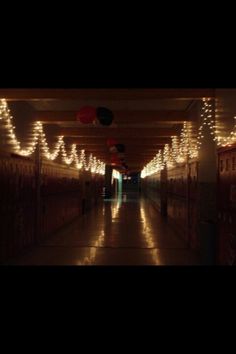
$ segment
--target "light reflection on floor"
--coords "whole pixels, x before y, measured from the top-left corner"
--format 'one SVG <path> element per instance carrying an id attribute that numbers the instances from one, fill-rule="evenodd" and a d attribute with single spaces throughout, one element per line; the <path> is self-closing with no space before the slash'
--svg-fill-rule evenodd
<path id="1" fill-rule="evenodd" d="M 189 250 L 188 250 L 184 241 L 178 238 L 168 224 L 160 215 L 157 211 L 153 209 L 148 200 L 140 198 L 138 193 L 124 193 L 116 198 L 104 201 L 99 207 L 79 218 L 74 222 L 23 256 L 19 257 L 9 264 L 34 265 L 185 265 L 198 264 L 197 257 Z"/>
<path id="2" fill-rule="evenodd" d="M 145 208 L 143 206 L 141 202 L 140 212 L 141 214 L 141 219 L 143 222 L 143 233 L 147 246 L 147 248 L 151 248 L 152 250 L 151 254 L 153 258 L 153 262 L 155 265 L 159 265 L 160 263 L 159 257 L 158 254 L 157 249 L 155 249 L 155 245 L 153 235 L 155 234 L 151 228 L 152 228 L 152 225 L 148 223 L 146 216 Z"/>

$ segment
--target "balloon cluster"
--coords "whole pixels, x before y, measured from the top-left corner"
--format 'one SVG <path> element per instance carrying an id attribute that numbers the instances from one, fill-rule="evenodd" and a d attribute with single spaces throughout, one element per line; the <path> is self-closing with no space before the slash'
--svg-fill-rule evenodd
<path id="1" fill-rule="evenodd" d="M 123 169 L 127 170 L 128 168 L 127 163 L 126 165 L 124 155 L 125 151 L 125 147 L 123 144 L 119 144 L 115 139 L 108 139 L 107 142 L 108 148 L 109 146 L 109 151 L 112 153 L 111 158 L 111 165 L 118 167 L 120 167 Z"/>
<path id="2" fill-rule="evenodd" d="M 112 124 L 114 116 L 112 111 L 104 107 L 100 107 L 96 108 L 89 106 L 85 106 L 80 109 L 77 113 L 76 118 L 79 121 L 83 124 L 92 124 L 97 120 L 101 125 L 105 126 L 109 126 Z M 124 160 L 125 146 L 119 143 L 114 139 L 108 139 L 107 142 L 108 147 L 111 154 L 111 159 L 110 164 L 119 168 L 119 167 L 123 170 L 127 171 L 128 167 Z"/>
<path id="3" fill-rule="evenodd" d="M 78 111 L 75 118 L 83 124 L 91 124 L 97 120 L 100 124 L 104 126 L 108 126 L 112 124 L 114 116 L 113 115 L 112 111 L 104 107 L 100 107 L 96 108 L 88 106 L 84 106 L 86 107 L 83 107 Z"/>

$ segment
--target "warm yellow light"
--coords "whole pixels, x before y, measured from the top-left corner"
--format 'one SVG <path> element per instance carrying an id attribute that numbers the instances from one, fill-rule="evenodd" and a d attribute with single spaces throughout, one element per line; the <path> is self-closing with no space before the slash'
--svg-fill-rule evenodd
<path id="1" fill-rule="evenodd" d="M 198 130 L 198 134 L 196 138 L 193 137 L 192 127 L 190 122 L 184 122 L 183 127 L 181 131 L 180 137 L 172 137 L 172 143 L 165 145 L 163 152 L 159 152 L 159 160 L 163 163 L 155 164 L 157 156 L 144 167 L 141 173 L 141 177 L 144 178 L 157 172 L 164 168 L 165 166 L 168 168 L 173 166 L 177 163 L 181 163 L 187 160 L 187 158 L 193 159 L 198 157 L 198 152 L 201 147 L 202 141 L 204 138 L 204 129 L 209 129 L 213 140 L 216 142 L 217 146 L 230 146 L 234 143 L 236 143 L 236 121 L 233 129 L 230 133 L 228 137 L 224 137 L 220 136 L 216 126 L 215 121 L 211 118 L 214 116 L 210 113 L 213 111 L 211 102 L 211 98 L 203 98 L 202 113 L 201 112 L 202 123 Z M 236 116 L 234 116 L 234 120 L 236 120 Z"/>
<path id="2" fill-rule="evenodd" d="M 33 154 L 38 144 L 41 148 L 43 152 L 44 157 L 52 161 L 56 159 L 61 154 L 63 162 L 68 165 L 72 165 L 73 162 L 78 169 L 84 168 L 91 171 L 92 173 L 105 174 L 105 164 L 91 155 L 90 156 L 88 165 L 86 162 L 86 158 L 84 149 L 81 152 L 79 157 L 75 143 L 71 147 L 71 152 L 67 154 L 64 140 L 64 136 L 59 136 L 54 148 L 52 152 L 50 153 L 46 137 L 44 132 L 42 123 L 40 121 L 36 121 L 33 126 L 33 130 L 31 135 L 33 139 L 28 143 L 29 147 L 25 149 L 21 149 L 21 143 L 17 139 L 14 130 L 15 128 L 11 122 L 12 118 L 10 111 L 7 106 L 7 101 L 4 99 L 0 99 L 0 120 L 2 120 L 5 125 L 6 135 L 10 137 L 13 148 L 19 155 L 25 156 L 29 156 Z"/>

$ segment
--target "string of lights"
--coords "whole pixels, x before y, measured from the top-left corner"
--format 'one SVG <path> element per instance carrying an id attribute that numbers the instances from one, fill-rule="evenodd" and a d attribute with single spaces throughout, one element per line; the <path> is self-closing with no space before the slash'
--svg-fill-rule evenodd
<path id="1" fill-rule="evenodd" d="M 189 159 L 197 159 L 199 151 L 201 147 L 204 136 L 205 129 L 210 129 L 210 134 L 217 145 L 219 147 L 231 146 L 236 143 L 236 121 L 235 122 L 234 127 L 227 137 L 220 136 L 219 132 L 217 129 L 216 123 L 213 117 L 213 109 L 211 99 L 207 98 L 204 98 L 201 110 L 201 115 L 202 123 L 198 129 L 197 137 L 194 136 L 192 122 L 184 122 L 180 135 L 180 137 L 172 136 L 171 140 L 171 144 L 166 144 L 163 151 L 159 150 L 155 157 L 145 166 L 141 172 L 141 179 L 161 171 L 166 167 L 171 168 L 176 164 L 185 162 Z M 236 120 L 236 116 L 233 119 Z"/>
<path id="2" fill-rule="evenodd" d="M 30 135 L 30 139 L 27 144 L 27 148 L 23 149 L 21 147 L 21 142 L 17 138 L 15 132 L 15 127 L 12 122 L 13 118 L 8 107 L 6 99 L 0 99 L 0 121 L 6 135 L 8 142 L 11 146 L 13 151 L 18 154 L 22 156 L 31 156 L 35 151 L 38 144 L 44 158 L 53 161 L 61 155 L 63 163 L 70 165 L 75 164 L 76 168 L 80 169 L 84 169 L 93 173 L 105 175 L 105 163 L 102 162 L 94 156 L 91 153 L 87 162 L 85 150 L 81 150 L 79 156 L 77 149 L 76 144 L 72 144 L 70 153 L 67 154 L 66 150 L 66 146 L 63 136 L 59 136 L 57 141 L 52 152 L 49 151 L 48 143 L 44 132 L 42 123 L 38 121 L 33 124 L 32 132 Z"/>

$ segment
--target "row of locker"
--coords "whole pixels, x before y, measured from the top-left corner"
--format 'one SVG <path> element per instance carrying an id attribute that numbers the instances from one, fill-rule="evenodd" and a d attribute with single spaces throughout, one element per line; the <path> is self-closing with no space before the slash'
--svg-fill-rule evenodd
<path id="1" fill-rule="evenodd" d="M 197 162 L 193 162 L 186 167 L 184 164 L 176 167 L 176 168 L 168 170 L 166 183 L 164 183 L 165 187 L 165 196 L 161 190 L 161 185 L 163 188 L 163 181 L 161 184 L 161 178 L 160 174 L 147 178 L 143 182 L 142 187 L 145 195 L 153 201 L 159 210 L 161 210 L 161 199 L 163 199 L 167 206 L 167 214 L 169 222 L 179 235 L 188 243 L 190 247 L 197 250 L 199 246 L 196 233 L 197 207 L 197 194 L 198 166 Z"/>
<path id="2" fill-rule="evenodd" d="M 173 195 L 182 197 L 191 199 L 196 200 L 198 181 L 198 166 L 197 162 L 195 162 L 190 164 L 177 166 L 177 167 L 168 171 L 167 193 Z"/>
<path id="3" fill-rule="evenodd" d="M 218 259 L 219 263 L 224 265 L 231 264 L 229 265 L 236 264 L 236 147 L 229 150 L 223 150 L 219 152 L 218 157 L 218 185 L 219 189 L 218 198 L 218 226 L 219 239 L 218 246 L 219 252 Z"/>
<path id="4" fill-rule="evenodd" d="M 168 201 L 168 215 L 178 234 L 185 240 L 189 247 L 195 250 L 199 250 L 199 245 L 196 232 L 197 212 L 197 201 L 198 179 L 198 165 L 196 161 L 187 165 L 181 165 L 174 169 L 168 171 L 167 195 Z"/>
<path id="5" fill-rule="evenodd" d="M 61 167 L 53 163 L 50 165 L 45 163 L 41 169 L 42 175 L 38 176 L 38 170 L 34 162 L 26 159 L 12 158 L 0 158 L 0 213 L 1 217 L 0 228 L 0 262 L 4 262 L 8 259 L 15 256 L 36 243 L 39 242 L 65 224 L 92 208 L 101 198 L 103 183 L 103 176 L 98 176 L 87 175 L 78 177 L 78 170 Z"/>
<path id="6" fill-rule="evenodd" d="M 71 169 L 67 169 L 63 166 L 58 165 L 54 166 L 48 165 L 50 164 L 46 164 L 42 166 L 40 176 L 40 183 L 41 193 L 44 195 L 49 195 L 61 193 L 65 193 L 77 191 L 81 188 L 81 181 L 78 177 L 78 172 Z"/>
<path id="7" fill-rule="evenodd" d="M 1 201 L 0 206 L 0 213 L 1 217 L 0 228 L 0 240 L 1 244 L 0 251 L 0 260 L 3 261 L 7 258 L 16 255 L 18 251 L 21 251 L 33 243 L 34 238 L 36 211 L 35 207 L 36 203 L 36 190 L 35 175 L 36 171 L 34 163 L 32 161 L 16 159 L 0 158 L 0 197 Z"/>
<path id="8" fill-rule="evenodd" d="M 217 263 L 223 265 L 232 264 L 236 264 L 236 148 L 218 151 L 218 172 L 217 195 L 218 203 L 217 242 L 216 253 Z M 188 172 L 184 166 L 168 171 L 167 196 L 168 204 L 168 215 L 175 226 L 176 230 L 180 230 L 184 234 L 190 245 L 194 249 L 199 250 L 200 246 L 200 242 L 197 236 L 197 213 L 198 183 L 197 172 L 198 164 L 190 164 Z M 158 198 L 160 194 L 159 185 L 159 179 L 156 177 L 156 189 L 155 186 L 155 178 L 150 181 L 147 180 L 144 186 L 145 190 L 148 190 L 154 201 L 154 194 Z"/>
<path id="9" fill-rule="evenodd" d="M 182 167 L 184 168 L 177 167 L 179 168 L 173 169 L 168 171 L 167 194 L 171 195 L 186 198 L 187 194 L 187 172 L 185 166 Z"/>
<path id="10" fill-rule="evenodd" d="M 161 209 L 161 184 L 160 182 L 161 178 L 160 173 L 155 174 L 155 175 L 148 178 L 146 178 L 142 180 L 141 189 L 144 195 L 150 199 L 153 203 L 156 208 L 160 211 Z"/>

